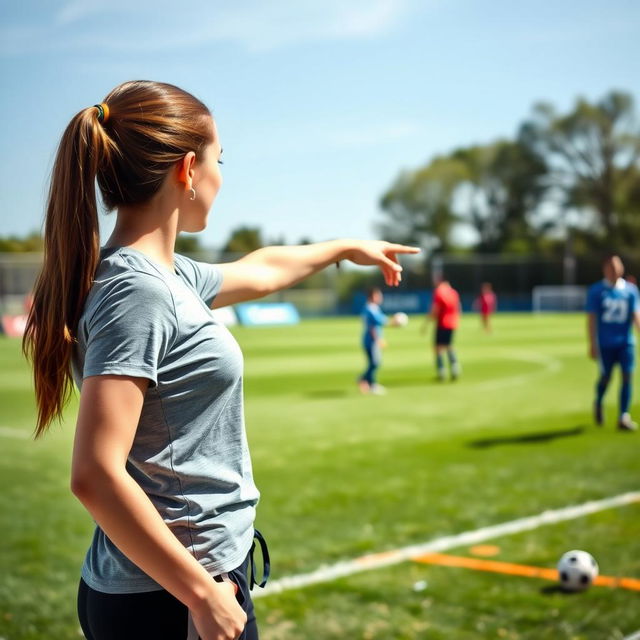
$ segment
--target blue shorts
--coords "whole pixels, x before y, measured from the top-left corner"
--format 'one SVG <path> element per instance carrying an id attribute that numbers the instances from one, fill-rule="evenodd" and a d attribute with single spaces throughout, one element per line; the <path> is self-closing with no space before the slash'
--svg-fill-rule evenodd
<path id="1" fill-rule="evenodd" d="M 619 364 L 623 373 L 632 373 L 635 367 L 635 345 L 631 344 L 626 344 L 613 347 L 599 347 L 599 358 L 600 370 L 603 375 L 609 377 L 614 366 Z"/>

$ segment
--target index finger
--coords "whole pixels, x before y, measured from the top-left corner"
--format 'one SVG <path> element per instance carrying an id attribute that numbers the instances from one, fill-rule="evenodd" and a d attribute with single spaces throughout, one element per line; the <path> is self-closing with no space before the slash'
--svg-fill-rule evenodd
<path id="1" fill-rule="evenodd" d="M 409 254 L 415 254 L 421 252 L 421 248 L 406 245 L 389 243 L 385 249 L 385 251 L 392 251 L 396 253 Z"/>

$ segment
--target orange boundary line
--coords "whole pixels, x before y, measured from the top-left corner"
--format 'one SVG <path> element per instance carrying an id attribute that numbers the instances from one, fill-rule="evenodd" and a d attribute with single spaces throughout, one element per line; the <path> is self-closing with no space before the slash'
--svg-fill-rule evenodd
<path id="1" fill-rule="evenodd" d="M 465 557 L 436 553 L 430 553 L 412 558 L 415 562 L 444 566 L 466 568 L 476 570 L 557 581 L 558 573 L 556 569 L 537 567 L 483 559 Z M 606 576 L 599 576 L 594 580 L 593 585 L 640 591 L 640 580 L 632 578 L 621 578 Z"/>

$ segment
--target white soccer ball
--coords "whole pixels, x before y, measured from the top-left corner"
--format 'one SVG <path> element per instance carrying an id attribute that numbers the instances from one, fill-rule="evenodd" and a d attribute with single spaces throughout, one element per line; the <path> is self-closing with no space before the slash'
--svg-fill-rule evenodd
<path id="1" fill-rule="evenodd" d="M 579 550 L 573 550 L 564 554 L 560 559 L 557 566 L 560 585 L 564 590 L 573 592 L 586 590 L 592 583 L 597 576 L 599 571 L 597 562 L 591 554 L 585 551 Z"/>
<path id="2" fill-rule="evenodd" d="M 403 312 L 398 312 L 393 315 L 393 324 L 399 327 L 403 327 L 407 325 L 409 321 L 407 314 Z"/>

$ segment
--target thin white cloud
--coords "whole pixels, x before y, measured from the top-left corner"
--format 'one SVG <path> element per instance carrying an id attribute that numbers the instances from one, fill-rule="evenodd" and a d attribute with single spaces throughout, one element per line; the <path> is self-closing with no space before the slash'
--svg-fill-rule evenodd
<path id="1" fill-rule="evenodd" d="M 337 19 L 334 24 L 334 33 L 338 36 L 370 36 L 385 32 L 406 14 L 408 8 L 407 3 L 396 0 L 380 0 L 376 2 L 353 3 L 350 5 L 344 2 L 337 4 L 339 11 L 335 14 Z"/>
<path id="2" fill-rule="evenodd" d="M 115 0 L 99 3 L 94 0 L 70 0 L 46 24 L 6 25 L 0 28 L 0 52 L 6 55 L 40 51 L 83 50 L 92 47 L 125 53 L 139 51 L 153 52 L 209 43 L 224 42 L 235 44 L 249 51 L 264 51 L 297 44 L 332 40 L 377 37 L 397 27 L 410 13 L 414 0 L 326 0 L 322 2 L 293 0 L 249 0 L 234 3 L 193 0 L 186 11 L 176 11 L 174 2 L 145 0 Z"/>
<path id="3" fill-rule="evenodd" d="M 384 153 L 385 148 L 414 140 L 425 134 L 426 129 L 423 123 L 409 120 L 384 120 L 377 122 L 373 121 L 363 122 L 334 121 L 330 123 L 299 122 L 296 126 L 289 122 L 284 125 L 277 126 L 272 123 L 260 136 L 262 143 L 258 149 L 255 145 L 244 147 L 240 153 L 246 160 L 256 160 L 262 162 L 267 158 L 272 160 L 300 155 L 315 154 L 362 152 L 369 153 L 373 150 Z M 224 124 L 221 133 L 224 139 Z"/>
<path id="4" fill-rule="evenodd" d="M 418 134 L 424 128 L 417 123 L 408 121 L 399 121 L 397 122 L 389 122 L 378 125 L 351 127 L 331 132 L 325 139 L 325 146 L 337 150 L 360 149 L 369 148 L 383 144 L 387 144 L 402 140 Z"/>
<path id="5" fill-rule="evenodd" d="M 54 17 L 54 25 L 70 25 L 78 22 L 87 17 L 98 15 L 103 12 L 104 5 L 94 0 L 73 0 L 68 2 L 58 10 Z"/>
<path id="6" fill-rule="evenodd" d="M 600 23 L 587 22 L 574 24 L 570 26 L 564 25 L 551 25 L 543 30 L 537 29 L 530 29 L 525 26 L 519 31 L 514 32 L 514 36 L 518 41 L 538 46 L 547 45 L 567 45 L 568 43 L 577 44 L 588 42 L 605 34 L 609 37 L 614 37 L 637 30 L 638 20 L 633 20 L 630 15 L 625 18 L 616 16 L 609 16 Z M 640 11 L 634 6 L 636 17 L 640 18 Z"/>

